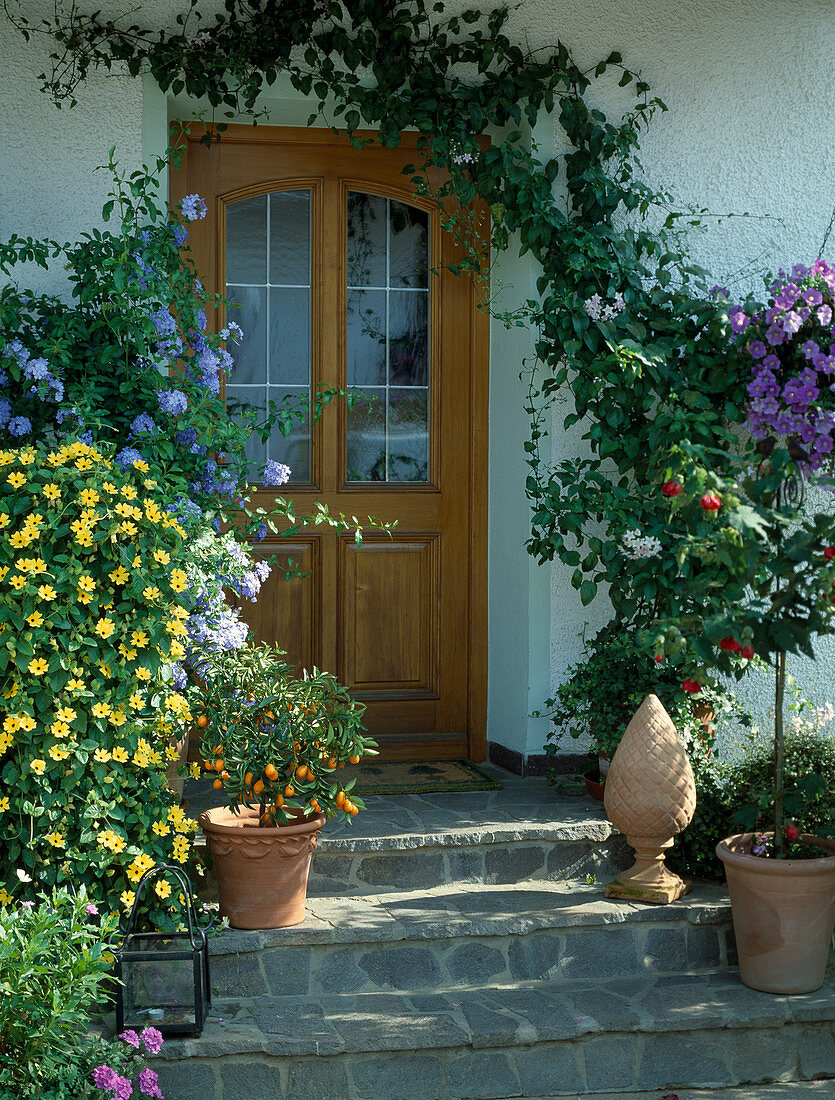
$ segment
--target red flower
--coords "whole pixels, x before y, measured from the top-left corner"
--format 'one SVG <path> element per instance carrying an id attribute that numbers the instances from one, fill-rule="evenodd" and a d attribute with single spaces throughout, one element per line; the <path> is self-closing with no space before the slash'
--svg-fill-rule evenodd
<path id="1" fill-rule="evenodd" d="M 795 825 L 789 824 L 791 825 L 786 826 L 785 833 L 787 839 L 791 841 L 796 840 L 799 835 L 799 830 Z"/>
<path id="2" fill-rule="evenodd" d="M 752 659 L 756 655 L 753 647 L 747 645 L 743 646 L 740 652 L 741 657 L 748 660 Z"/>
<path id="3" fill-rule="evenodd" d="M 668 497 L 674 497 L 678 495 L 683 491 L 683 487 L 680 482 L 674 480 L 670 480 L 662 484 L 661 488 L 662 494 Z"/>
<path id="4" fill-rule="evenodd" d="M 702 496 L 700 503 L 702 507 L 705 511 L 712 512 L 717 511 L 721 506 L 721 500 L 714 492 L 709 492 Z"/>
<path id="5" fill-rule="evenodd" d="M 690 678 L 683 680 L 681 687 L 684 691 L 691 694 L 698 694 L 701 690 L 701 686 L 697 680 Z"/>
<path id="6" fill-rule="evenodd" d="M 661 662 L 662 664 L 664 659 L 662 654 L 656 654 L 655 657 L 655 662 L 660 664 Z"/>
<path id="7" fill-rule="evenodd" d="M 734 638 L 729 636 L 721 640 L 719 644 L 719 649 L 737 654 L 741 649 L 741 643 Z"/>
<path id="8" fill-rule="evenodd" d="M 824 548 L 823 553 L 824 558 L 828 561 L 832 561 L 835 556 L 835 546 L 828 546 Z"/>

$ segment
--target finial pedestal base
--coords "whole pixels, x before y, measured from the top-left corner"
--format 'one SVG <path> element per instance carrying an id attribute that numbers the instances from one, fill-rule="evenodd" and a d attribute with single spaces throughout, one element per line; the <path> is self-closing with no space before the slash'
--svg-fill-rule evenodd
<path id="1" fill-rule="evenodd" d="M 665 866 L 665 851 L 672 846 L 672 839 L 664 840 L 654 837 L 627 836 L 627 842 L 635 851 L 635 861 L 632 867 L 624 871 L 612 882 L 605 886 L 605 896 L 609 898 L 658 904 L 669 904 L 687 894 L 692 889 L 692 881 L 681 878 Z"/>

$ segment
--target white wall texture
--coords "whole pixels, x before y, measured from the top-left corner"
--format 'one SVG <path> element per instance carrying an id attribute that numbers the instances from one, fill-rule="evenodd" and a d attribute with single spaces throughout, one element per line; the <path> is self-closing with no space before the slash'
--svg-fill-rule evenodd
<path id="1" fill-rule="evenodd" d="M 644 136 L 642 159 L 650 181 L 668 187 L 681 201 L 716 213 L 749 211 L 757 217 L 717 221 L 695 244 L 697 258 L 716 273 L 717 282 L 741 289 L 756 282 L 760 269 L 814 260 L 835 199 L 835 153 L 832 142 L 835 101 L 830 65 L 835 54 L 835 9 L 830 0 L 810 0 L 788 6 L 783 0 L 745 0 L 729 8 L 722 0 L 527 0 L 511 15 L 511 35 L 535 48 L 563 39 L 582 66 L 590 66 L 616 48 L 629 67 L 640 70 L 669 108 Z M 131 170 L 141 162 L 143 146 L 159 148 L 159 135 L 142 134 L 155 108 L 143 94 L 143 82 L 118 73 L 94 73 L 78 91 L 78 107 L 58 111 L 39 90 L 37 75 L 48 66 L 49 40 L 36 35 L 27 46 L 0 13 L 0 239 L 16 233 L 70 240 L 97 224 L 108 183 L 105 173 L 94 173 L 113 145 L 123 166 Z M 522 571 L 530 598 L 526 622 L 528 679 L 510 707 L 506 705 L 501 638 L 510 608 L 499 598 L 491 615 L 491 675 L 497 677 L 491 695 L 491 737 L 528 754 L 542 749 L 543 724 L 529 722 L 524 711 L 538 705 L 545 686 L 538 670 L 550 639 L 539 615 L 541 576 L 530 570 L 523 550 L 527 514 L 519 506 L 526 470 L 520 449 L 517 461 L 492 472 L 491 576 L 495 584 L 508 567 Z M 584 622 L 592 633 L 607 617 L 603 600 L 583 610 L 562 566 L 551 569 L 550 657 L 552 687 L 579 654 Z M 523 429 L 501 407 L 522 388 L 494 380 L 490 443 L 509 454 Z M 797 669 L 804 689 L 818 702 L 834 696 L 835 647 L 822 645 L 819 661 Z M 170 26 L 186 0 L 142 0 L 130 6 L 137 21 Z M 519 366 L 507 357 L 523 353 L 496 328 L 491 368 L 515 378 Z M 629 99 L 613 82 L 600 81 L 590 96 L 604 111 L 618 111 Z M 21 273 L 21 281 L 50 292 L 62 291 L 61 271 Z M 531 292 L 529 269 L 507 259 L 504 273 L 519 280 L 509 294 L 524 298 Z M 577 435 L 557 430 L 551 440 L 554 456 L 577 454 Z M 52 10 L 51 0 L 23 0 L 22 8 L 31 21 Z M 115 14 L 129 6 L 110 0 L 82 5 Z M 271 123 L 298 123 L 278 106 Z"/>

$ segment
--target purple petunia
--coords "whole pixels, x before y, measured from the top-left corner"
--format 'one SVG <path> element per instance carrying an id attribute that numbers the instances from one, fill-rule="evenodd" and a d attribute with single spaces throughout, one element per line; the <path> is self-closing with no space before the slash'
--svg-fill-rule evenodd
<path id="1" fill-rule="evenodd" d="M 748 346 L 748 351 L 752 358 L 757 359 L 761 359 L 767 354 L 767 347 L 761 340 L 753 340 Z"/>
<path id="2" fill-rule="evenodd" d="M 824 304 L 817 309 L 816 313 L 819 323 L 825 326 L 830 324 L 833 316 L 831 306 Z"/>
<path id="3" fill-rule="evenodd" d="M 750 319 L 740 307 L 730 313 L 731 326 L 734 332 L 738 333 L 743 331 L 751 324 Z"/>
<path id="4" fill-rule="evenodd" d="M 205 200 L 196 194 L 192 194 L 182 198 L 181 207 L 183 217 L 190 221 L 200 220 L 206 217 L 207 211 L 207 206 Z"/>
<path id="5" fill-rule="evenodd" d="M 291 471 L 289 467 L 274 460 L 268 460 L 264 468 L 262 479 L 264 485 L 273 486 L 279 486 L 287 483 L 291 475 Z"/>
<path id="6" fill-rule="evenodd" d="M 188 401 L 185 393 L 177 389 L 163 390 L 158 392 L 157 397 L 159 407 L 165 412 L 173 416 L 181 414 L 185 412 L 188 406 Z"/>

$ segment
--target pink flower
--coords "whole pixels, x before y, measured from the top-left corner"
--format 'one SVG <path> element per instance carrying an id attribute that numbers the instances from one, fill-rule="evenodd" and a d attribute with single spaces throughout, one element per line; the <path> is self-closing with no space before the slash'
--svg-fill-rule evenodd
<path id="1" fill-rule="evenodd" d="M 140 1044 L 140 1038 L 136 1031 L 128 1028 L 117 1037 L 133 1047 L 138 1049 Z"/>
<path id="2" fill-rule="evenodd" d="M 98 1089 L 114 1089 L 118 1074 L 109 1066 L 102 1065 L 95 1068 L 92 1072 L 92 1076 L 93 1082 Z"/>
<path id="3" fill-rule="evenodd" d="M 153 1070 L 148 1068 L 140 1072 L 138 1080 L 140 1088 L 143 1094 L 149 1097 L 156 1098 L 156 1100 L 163 1100 L 163 1095 L 159 1087 L 157 1073 Z"/>
<path id="4" fill-rule="evenodd" d="M 148 1053 L 155 1055 L 159 1052 L 163 1044 L 163 1037 L 160 1031 L 153 1027 L 148 1026 L 141 1033 L 141 1039 Z"/>
<path id="5" fill-rule="evenodd" d="M 85 914 L 88 916 L 93 916 L 98 915 L 98 910 L 95 904 L 89 903 L 85 909 Z"/>

